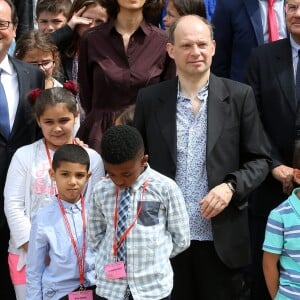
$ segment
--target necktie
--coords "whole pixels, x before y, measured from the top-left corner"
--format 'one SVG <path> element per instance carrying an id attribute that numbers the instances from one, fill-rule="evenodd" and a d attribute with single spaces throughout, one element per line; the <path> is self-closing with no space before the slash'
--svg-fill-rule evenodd
<path id="1" fill-rule="evenodd" d="M 273 7 L 275 0 L 268 0 L 268 15 L 267 19 L 268 21 L 269 39 L 270 42 L 277 41 L 279 38 L 279 34 L 277 21 L 275 11 Z"/>
<path id="2" fill-rule="evenodd" d="M 128 209 L 130 197 L 129 189 L 125 189 L 121 194 L 120 201 L 119 200 L 118 215 L 117 234 L 117 241 L 119 241 L 121 237 L 127 228 L 126 229 L 126 224 Z M 124 240 L 123 243 L 119 246 L 117 254 L 119 261 L 124 261 L 125 263 L 126 255 L 125 241 Z"/>
<path id="3" fill-rule="evenodd" d="M 6 138 L 8 138 L 10 134 L 10 127 L 9 118 L 8 105 L 7 101 L 6 96 L 2 82 L 1 75 L 2 71 L 0 68 L 0 128 L 1 130 L 4 134 Z"/>

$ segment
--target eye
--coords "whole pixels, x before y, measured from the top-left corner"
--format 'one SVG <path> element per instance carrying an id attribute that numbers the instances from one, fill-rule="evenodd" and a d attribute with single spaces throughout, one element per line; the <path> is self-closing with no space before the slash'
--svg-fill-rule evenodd
<path id="1" fill-rule="evenodd" d="M 53 23 L 57 25 L 58 25 L 64 21 L 61 20 L 55 19 L 51 22 Z"/>

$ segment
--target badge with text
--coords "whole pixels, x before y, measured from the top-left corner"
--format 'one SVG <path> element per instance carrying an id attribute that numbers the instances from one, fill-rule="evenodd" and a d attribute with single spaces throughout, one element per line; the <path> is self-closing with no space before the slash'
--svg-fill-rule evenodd
<path id="1" fill-rule="evenodd" d="M 93 291 L 91 290 L 85 290 L 81 291 L 72 292 L 68 295 L 68 299 L 71 300 L 93 300 Z"/>
<path id="2" fill-rule="evenodd" d="M 106 264 L 105 267 L 105 271 L 107 279 L 114 279 L 125 278 L 126 276 L 125 265 L 124 261 L 120 261 L 109 264 Z"/>

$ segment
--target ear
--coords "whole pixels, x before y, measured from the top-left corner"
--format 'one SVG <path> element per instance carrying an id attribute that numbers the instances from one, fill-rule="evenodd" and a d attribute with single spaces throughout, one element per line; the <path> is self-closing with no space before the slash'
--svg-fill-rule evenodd
<path id="1" fill-rule="evenodd" d="M 142 166 L 145 167 L 147 166 L 148 159 L 148 155 L 144 155 L 141 161 Z"/>
<path id="2" fill-rule="evenodd" d="M 87 180 L 91 177 L 92 173 L 90 172 L 88 172 L 87 176 Z"/>
<path id="3" fill-rule="evenodd" d="M 174 58 L 174 44 L 170 43 L 167 43 L 166 48 L 167 51 L 169 55 L 173 60 Z"/>
<path id="4" fill-rule="evenodd" d="M 49 172 L 49 177 L 50 175 L 51 180 L 55 181 L 55 173 L 53 169 L 51 167 L 48 172 Z"/>

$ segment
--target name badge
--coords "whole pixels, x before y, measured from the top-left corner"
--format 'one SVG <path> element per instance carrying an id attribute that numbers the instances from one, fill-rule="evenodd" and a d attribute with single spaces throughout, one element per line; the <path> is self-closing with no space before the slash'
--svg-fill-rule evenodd
<path id="1" fill-rule="evenodd" d="M 125 265 L 124 261 L 120 261 L 109 264 L 106 264 L 105 267 L 105 271 L 107 279 L 114 279 L 125 278 L 126 276 Z"/>
<path id="2" fill-rule="evenodd" d="M 93 291 L 91 290 L 85 290 L 81 291 L 72 292 L 68 295 L 68 299 L 71 300 L 93 300 Z"/>

